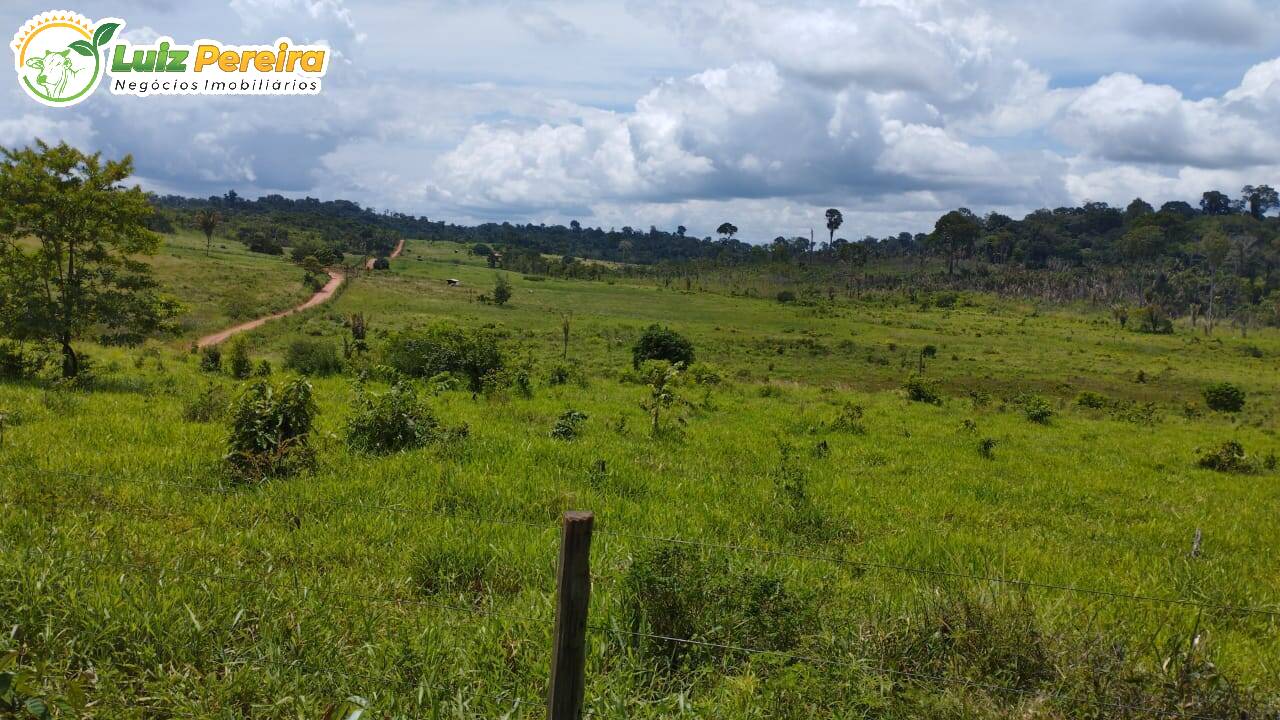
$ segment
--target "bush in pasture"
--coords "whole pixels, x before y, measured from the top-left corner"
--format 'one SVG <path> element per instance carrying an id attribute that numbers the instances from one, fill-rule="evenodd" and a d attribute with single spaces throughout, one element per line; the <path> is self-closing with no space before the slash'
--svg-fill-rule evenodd
<path id="1" fill-rule="evenodd" d="M 1140 332 L 1150 334 L 1173 334 L 1173 323 L 1161 307 L 1150 305 L 1138 309 L 1134 314 L 1135 328 Z"/>
<path id="2" fill-rule="evenodd" d="M 650 433 L 652 437 L 657 437 L 672 428 L 662 425 L 662 415 L 664 411 L 681 404 L 685 404 L 684 400 L 678 396 L 675 389 L 681 370 L 681 364 L 671 364 L 660 361 L 646 361 L 638 371 L 645 379 L 650 394 L 639 405 L 650 417 Z M 677 417 L 677 421 L 683 425 L 683 418 Z"/>
<path id="3" fill-rule="evenodd" d="M 228 370 L 231 376 L 239 380 L 243 380 L 249 378 L 252 373 L 252 363 L 248 353 L 247 345 L 243 339 L 238 339 L 232 342 L 229 360 Z"/>
<path id="4" fill-rule="evenodd" d="M 864 414 L 863 408 L 850 402 L 845 402 L 836 418 L 829 423 L 829 429 L 836 432 L 843 432 L 862 435 L 868 432 L 863 422 Z"/>
<path id="5" fill-rule="evenodd" d="M 1212 410 L 1223 412 L 1238 412 L 1244 409 L 1246 394 L 1242 388 L 1229 382 L 1221 382 L 1206 387 L 1203 392 L 1206 404 Z"/>
<path id="6" fill-rule="evenodd" d="M 533 370 L 530 362 L 526 361 L 518 363 L 509 363 L 493 369 L 486 373 L 481 380 L 481 390 L 488 397 L 504 397 L 508 389 L 513 390 L 521 397 L 528 398 L 533 397 Z"/>
<path id="7" fill-rule="evenodd" d="M 389 454 L 421 447 L 441 436 L 440 423 L 425 402 L 419 399 L 413 384 L 406 382 L 396 382 L 386 393 L 374 393 L 366 391 L 362 384 L 357 385 L 357 394 L 352 412 L 346 423 L 346 441 L 351 450 L 373 454 Z"/>
<path id="8" fill-rule="evenodd" d="M 937 381 L 914 373 L 905 381 L 903 388 L 909 400 L 937 405 L 941 405 L 943 401 Z"/>
<path id="9" fill-rule="evenodd" d="M 273 370 L 273 368 L 269 360 L 263 359 L 255 366 L 253 374 L 257 377 L 271 377 Z"/>
<path id="10" fill-rule="evenodd" d="M 548 384 L 554 386 L 567 384 L 571 376 L 571 369 L 564 365 L 557 364 L 553 366 L 548 374 Z"/>
<path id="11" fill-rule="evenodd" d="M 1075 400 L 1076 405 L 1080 407 L 1092 409 L 1106 409 L 1112 406 L 1113 401 L 1103 394 L 1087 390 L 1079 393 Z"/>
<path id="12" fill-rule="evenodd" d="M 456 373 L 466 378 L 470 391 L 477 392 L 482 390 L 485 376 L 503 367 L 505 362 L 496 334 L 488 328 L 466 329 L 447 322 L 440 322 L 421 329 L 405 330 L 392 335 L 383 350 L 384 363 L 409 377 L 429 378 L 441 373 Z"/>
<path id="13" fill-rule="evenodd" d="M 512 288 L 505 276 L 500 274 L 496 277 L 492 300 L 495 304 L 501 306 L 505 305 L 511 298 L 513 294 Z"/>
<path id="14" fill-rule="evenodd" d="M 314 466 L 314 453 L 310 445 L 310 434 L 317 411 L 311 385 L 301 378 L 279 386 L 260 380 L 249 386 L 234 402 L 231 409 L 230 430 L 225 459 L 234 476 L 243 481 L 254 482 L 269 478 L 287 476 Z"/>
<path id="15" fill-rule="evenodd" d="M 222 353 L 218 346 L 215 345 L 204 348 L 201 355 L 200 367 L 201 371 L 214 373 L 221 372 L 222 368 Z"/>
<path id="16" fill-rule="evenodd" d="M 692 343 L 674 330 L 654 323 L 646 328 L 632 349 L 633 367 L 639 368 L 642 363 L 648 360 L 661 360 L 672 364 L 681 363 L 686 367 L 694 363 L 694 351 Z"/>
<path id="17" fill-rule="evenodd" d="M 779 303 L 791 303 L 796 301 L 796 294 L 790 290 L 782 290 L 777 293 L 776 298 Z"/>
<path id="18" fill-rule="evenodd" d="M 998 443 L 995 439 L 988 437 L 984 437 L 978 443 L 978 454 L 985 459 L 994 459 L 994 450 Z"/>
<path id="19" fill-rule="evenodd" d="M 1021 406 L 1024 416 L 1028 421 L 1039 424 L 1049 424 L 1055 412 L 1049 402 L 1041 396 L 1032 394 L 1027 394 L 1019 397 L 1016 402 Z"/>
<path id="20" fill-rule="evenodd" d="M 990 405 L 993 399 L 990 393 L 979 389 L 975 389 L 968 392 L 969 399 L 974 408 L 984 408 Z"/>
<path id="21" fill-rule="evenodd" d="M 334 374 L 341 371 L 342 363 L 335 345 L 330 341 L 308 338 L 300 338 L 291 342 L 285 353 L 285 367 L 304 375 L 321 376 Z"/>
<path id="22" fill-rule="evenodd" d="M 182 408 L 182 416 L 187 422 L 206 423 L 220 420 L 225 416 L 228 409 L 229 399 L 226 389 L 221 385 L 211 382 L 198 392 L 185 399 Z"/>
<path id="23" fill-rule="evenodd" d="M 328 275 L 322 272 L 318 273 L 308 271 L 303 274 L 302 286 L 313 293 L 319 292 L 324 287 L 328 280 Z"/>
<path id="24" fill-rule="evenodd" d="M 39 358 L 29 352 L 22 343 L 10 340 L 0 340 L 0 379 L 26 379 L 32 377 L 39 372 L 44 363 Z"/>
<path id="25" fill-rule="evenodd" d="M 582 423 L 588 419 L 587 415 L 579 411 L 570 408 L 559 416 L 555 425 L 549 434 L 553 438 L 563 440 L 571 440 L 577 437 Z"/>
<path id="26" fill-rule="evenodd" d="M 384 256 L 380 256 L 375 259 L 372 265 L 372 269 L 376 271 L 390 270 L 390 260 Z"/>
<path id="27" fill-rule="evenodd" d="M 1259 463 L 1254 459 L 1248 456 L 1241 444 L 1235 441 L 1227 441 L 1215 449 L 1201 451 L 1196 464 L 1202 468 L 1226 473 L 1245 474 L 1256 473 L 1259 469 Z"/>
<path id="28" fill-rule="evenodd" d="M 706 362 L 697 362 L 689 366 L 686 371 L 685 377 L 694 384 L 699 386 L 708 387 L 716 386 L 722 384 L 724 372 L 714 364 Z"/>
<path id="29" fill-rule="evenodd" d="M 633 631 L 649 635 L 692 639 L 706 643 L 733 644 L 757 649 L 786 652 L 798 646 L 803 634 L 814 625 L 815 613 L 809 598 L 791 590 L 781 576 L 749 567 L 734 567 L 721 556 L 706 558 L 694 547 L 663 544 L 639 551 L 624 577 L 621 590 L 623 608 Z M 727 664 L 740 662 L 744 656 L 717 648 L 668 641 L 652 637 L 632 636 L 632 641 L 641 653 L 670 671 L 717 660 Z"/>

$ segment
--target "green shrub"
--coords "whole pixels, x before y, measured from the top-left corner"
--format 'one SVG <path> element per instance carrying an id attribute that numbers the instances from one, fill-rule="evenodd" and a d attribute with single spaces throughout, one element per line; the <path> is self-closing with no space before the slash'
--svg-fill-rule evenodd
<path id="1" fill-rule="evenodd" d="M 720 385 L 723 380 L 723 371 L 717 366 L 707 362 L 696 362 L 689 366 L 685 372 L 686 377 L 696 385 L 708 387 Z"/>
<path id="2" fill-rule="evenodd" d="M 1203 392 L 1206 404 L 1212 410 L 1223 412 L 1239 412 L 1244 408 L 1246 397 L 1245 391 L 1240 387 L 1229 382 L 1221 382 L 1206 387 Z"/>
<path id="3" fill-rule="evenodd" d="M 25 379 L 34 376 L 41 368 L 43 364 L 38 358 L 29 353 L 22 343 L 10 340 L 0 340 L 0 379 Z"/>
<path id="4" fill-rule="evenodd" d="M 1138 309 L 1134 314 L 1135 328 L 1140 332 L 1151 334 L 1172 334 L 1173 330 L 1172 320 L 1168 318 L 1164 310 L 1156 306 L 1147 306 Z"/>
<path id="5" fill-rule="evenodd" d="M 511 286 L 508 280 L 503 275 L 499 274 L 496 278 L 493 293 L 493 302 L 499 306 L 503 306 L 509 301 L 513 294 Z"/>
<path id="6" fill-rule="evenodd" d="M 862 407 L 849 402 L 845 402 L 836 418 L 828 425 L 832 431 L 859 434 L 866 434 L 867 430 L 863 423 L 864 411 Z"/>
<path id="7" fill-rule="evenodd" d="M 264 380 L 254 382 L 236 399 L 232 407 L 226 461 L 234 476 L 240 480 L 254 482 L 269 478 L 287 476 L 314 466 L 314 454 L 309 441 L 314 419 L 317 412 L 311 385 L 302 379 L 297 379 L 278 387 Z"/>
<path id="8" fill-rule="evenodd" d="M 746 567 L 733 567 L 722 557 L 704 558 L 695 547 L 663 544 L 640 551 L 624 576 L 621 591 L 624 611 L 633 631 L 650 635 L 691 639 L 706 643 L 733 644 L 757 649 L 786 652 L 796 647 L 805 631 L 813 625 L 815 615 L 811 601 L 791 590 L 779 575 Z M 741 661 L 744 656 L 713 647 L 677 643 L 653 637 L 633 636 L 632 641 L 640 652 L 672 669 L 722 659 L 726 664 Z"/>
<path id="9" fill-rule="evenodd" d="M 548 375 L 548 384 L 554 386 L 567 384 L 573 378 L 575 371 L 571 368 L 562 364 L 556 364 L 551 369 Z"/>
<path id="10" fill-rule="evenodd" d="M 1217 448 L 1212 450 L 1201 451 L 1196 464 L 1202 468 L 1226 473 L 1245 474 L 1256 473 L 1259 469 L 1259 463 L 1248 456 L 1239 442 L 1233 441 L 1227 441 Z"/>
<path id="11" fill-rule="evenodd" d="M 217 345 L 205 347 L 202 352 L 200 365 L 200 369 L 205 372 L 210 372 L 214 373 L 221 372 L 222 366 L 222 356 L 221 351 Z"/>
<path id="12" fill-rule="evenodd" d="M 943 402 L 937 381 L 914 373 L 905 382 L 903 386 L 909 400 L 917 402 L 922 402 L 939 405 Z"/>
<path id="13" fill-rule="evenodd" d="M 653 324 L 646 329 L 633 347 L 633 367 L 638 368 L 646 360 L 663 360 L 672 364 L 681 363 L 686 367 L 694 363 L 694 350 L 691 342 L 678 333 L 664 326 Z"/>
<path id="14" fill-rule="evenodd" d="M 182 415 L 187 422 L 206 423 L 220 420 L 225 416 L 228 409 L 229 399 L 226 389 L 221 385 L 211 382 L 198 392 L 190 396 L 183 402 Z"/>
<path id="15" fill-rule="evenodd" d="M 1028 394 L 1019 397 L 1017 401 L 1022 408 L 1024 416 L 1028 421 L 1040 424 L 1049 424 L 1055 412 L 1048 401 L 1039 395 Z"/>
<path id="16" fill-rule="evenodd" d="M 406 382 L 397 382 L 386 393 L 370 393 L 358 385 L 354 407 L 346 425 L 346 438 L 348 446 L 354 450 L 374 454 L 389 454 L 420 447 L 440 437 L 442 427 L 425 402 L 419 399 L 413 384 Z"/>
<path id="17" fill-rule="evenodd" d="M 321 376 L 339 373 L 343 367 L 335 344 L 328 341 L 309 338 L 300 338 L 291 342 L 285 352 L 285 367 L 305 375 Z"/>
<path id="18" fill-rule="evenodd" d="M 232 377 L 241 380 L 249 378 L 252 373 L 252 363 L 248 353 L 247 345 L 243 339 L 236 339 L 232 344 L 230 353 L 228 369 Z"/>
<path id="19" fill-rule="evenodd" d="M 1076 396 L 1075 403 L 1080 407 L 1095 409 L 1108 409 L 1112 404 L 1111 399 L 1100 393 L 1092 391 L 1083 391 Z"/>
<path id="20" fill-rule="evenodd" d="M 550 434 L 552 438 L 564 440 L 571 440 L 577 437 L 581 424 L 588 419 L 587 415 L 579 411 L 573 409 L 569 409 L 560 415 Z"/>
<path id="21" fill-rule="evenodd" d="M 790 290 L 782 290 L 777 293 L 776 298 L 779 303 L 790 303 L 796 301 L 796 294 Z"/>
<path id="22" fill-rule="evenodd" d="M 269 361 L 263 358 L 254 368 L 254 375 L 258 377 L 270 377 L 273 371 L 273 367 Z"/>
<path id="23" fill-rule="evenodd" d="M 447 322 L 440 322 L 421 329 L 405 330 L 392 335 L 382 352 L 385 364 L 410 377 L 429 378 L 445 372 L 456 373 L 466 378 L 471 392 L 482 391 L 485 376 L 504 367 L 504 356 L 499 346 L 496 334 L 487 328 L 465 329 Z"/>
<path id="24" fill-rule="evenodd" d="M 994 455 L 994 450 L 998 443 L 995 439 L 988 437 L 981 439 L 978 444 L 978 454 L 985 459 L 993 459 Z"/>
<path id="25" fill-rule="evenodd" d="M 377 271 L 390 270 L 390 261 L 386 256 L 381 256 L 376 258 L 372 265 L 372 269 Z"/>

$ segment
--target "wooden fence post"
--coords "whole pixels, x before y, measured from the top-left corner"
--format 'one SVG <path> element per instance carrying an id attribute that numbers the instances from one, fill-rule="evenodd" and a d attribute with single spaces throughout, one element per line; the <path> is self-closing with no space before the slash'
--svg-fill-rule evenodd
<path id="1" fill-rule="evenodd" d="M 581 720 L 585 683 L 586 636 L 590 591 L 589 556 L 594 515 L 590 512 L 569 511 L 564 513 L 562 523 L 562 538 L 557 579 L 556 614 L 552 648 L 548 708 L 548 720 Z"/>

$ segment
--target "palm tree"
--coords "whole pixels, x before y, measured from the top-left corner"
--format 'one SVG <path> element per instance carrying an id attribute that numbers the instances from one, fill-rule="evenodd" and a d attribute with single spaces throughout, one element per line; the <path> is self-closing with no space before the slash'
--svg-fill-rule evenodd
<path id="1" fill-rule="evenodd" d="M 843 222 L 843 218 L 842 214 L 838 209 L 830 208 L 825 212 L 826 222 L 826 226 L 829 231 L 829 245 L 834 242 L 834 232 L 839 229 Z"/>
<path id="2" fill-rule="evenodd" d="M 215 210 L 206 208 L 199 210 L 195 213 L 194 219 L 197 227 L 206 235 L 206 257 L 210 255 L 211 250 L 212 234 L 221 221 L 221 215 Z"/>

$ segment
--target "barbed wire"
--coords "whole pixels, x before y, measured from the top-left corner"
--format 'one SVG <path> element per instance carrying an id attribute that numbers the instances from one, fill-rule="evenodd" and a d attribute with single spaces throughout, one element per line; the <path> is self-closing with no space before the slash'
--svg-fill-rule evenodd
<path id="1" fill-rule="evenodd" d="M 1280 618 L 1280 610 L 1245 606 L 1234 606 L 1187 599 L 1124 592 L 976 573 L 918 567 L 881 561 L 860 560 L 822 554 L 764 548 L 726 543 L 701 541 L 616 530 L 597 526 L 593 532 L 605 535 L 655 542 L 781 558 L 797 559 L 870 569 L 886 570 L 909 574 L 960 579 L 1079 594 L 1136 602 L 1173 605 L 1230 613 L 1254 614 Z"/>

